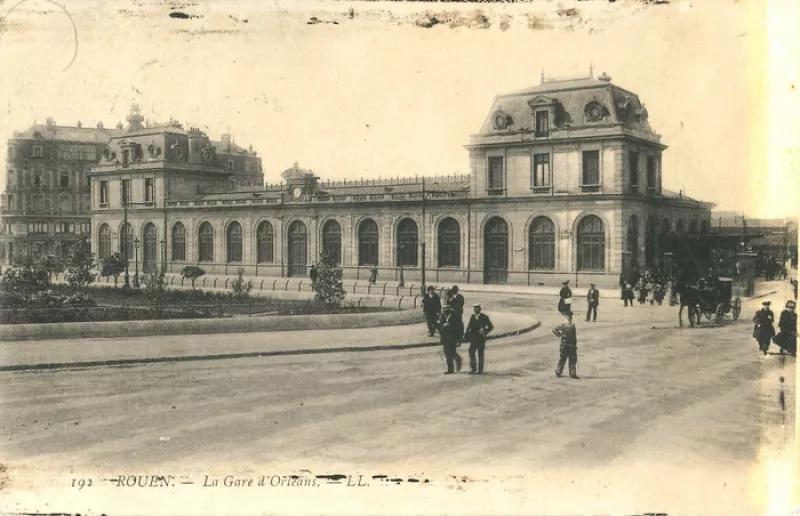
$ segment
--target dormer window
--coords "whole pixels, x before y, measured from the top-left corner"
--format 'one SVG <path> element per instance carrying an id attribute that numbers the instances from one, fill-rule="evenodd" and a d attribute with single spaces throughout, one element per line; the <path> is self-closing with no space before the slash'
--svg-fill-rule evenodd
<path id="1" fill-rule="evenodd" d="M 501 110 L 498 110 L 493 116 L 493 126 L 495 130 L 504 130 L 508 128 L 512 125 L 513 121 L 510 115 L 507 114 Z"/>
<path id="2" fill-rule="evenodd" d="M 231 171 L 235 170 L 235 161 L 233 160 L 229 160 L 228 163 L 228 170 L 232 170 Z"/>
<path id="3" fill-rule="evenodd" d="M 601 122 L 608 113 L 606 108 L 600 103 L 596 101 L 592 101 L 585 106 L 584 113 L 585 118 L 586 122 Z"/>
<path id="4" fill-rule="evenodd" d="M 549 112 L 546 110 L 537 110 L 535 113 L 535 137 L 545 137 L 549 136 Z"/>
<path id="5" fill-rule="evenodd" d="M 32 157 L 37 158 L 42 158 L 43 156 L 43 147 L 40 145 L 34 145 L 32 148 Z"/>
<path id="6" fill-rule="evenodd" d="M 123 167 L 127 167 L 129 166 L 130 154 L 130 150 L 123 150 L 122 153 L 122 165 Z"/>

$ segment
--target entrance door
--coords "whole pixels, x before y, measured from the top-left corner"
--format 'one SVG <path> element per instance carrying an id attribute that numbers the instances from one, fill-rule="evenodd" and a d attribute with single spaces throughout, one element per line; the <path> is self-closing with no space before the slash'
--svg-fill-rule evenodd
<path id="1" fill-rule="evenodd" d="M 508 228 L 506 222 L 498 216 L 489 220 L 485 227 L 484 240 L 485 245 L 484 268 L 484 283 L 504 283 L 507 281 L 508 263 Z"/>
<path id="2" fill-rule="evenodd" d="M 307 227 L 300 221 L 295 221 L 289 226 L 288 237 L 288 276 L 293 276 L 302 277 L 306 276 L 307 254 Z"/>
<path id="3" fill-rule="evenodd" d="M 150 223 L 145 226 L 143 233 L 143 252 L 142 261 L 143 259 L 142 269 L 144 273 L 156 272 L 157 260 L 157 233 L 155 225 Z"/>

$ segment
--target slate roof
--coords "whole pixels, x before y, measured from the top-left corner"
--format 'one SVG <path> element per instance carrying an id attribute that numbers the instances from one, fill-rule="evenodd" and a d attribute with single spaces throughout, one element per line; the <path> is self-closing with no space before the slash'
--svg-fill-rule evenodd
<path id="1" fill-rule="evenodd" d="M 568 123 L 571 130 L 601 125 L 622 123 L 626 127 L 649 133 L 656 138 L 647 120 L 647 115 L 638 95 L 613 84 L 610 77 L 603 75 L 603 79 L 595 78 L 586 78 L 550 81 L 519 91 L 497 95 L 479 134 L 484 135 L 495 135 L 527 129 L 532 130 L 535 126 L 534 110 L 529 103 L 538 99 L 546 102 L 551 100 L 556 102 L 555 119 L 555 128 L 565 127 Z M 600 103 L 606 113 L 601 122 L 588 122 L 584 114 L 587 105 L 593 101 Z M 494 116 L 499 110 L 511 117 L 510 125 L 503 129 L 494 129 Z"/>
<path id="2" fill-rule="evenodd" d="M 25 139 L 32 139 L 55 140 L 81 142 L 108 142 L 112 137 L 124 134 L 124 130 L 92 127 L 79 127 L 54 125 L 50 126 L 43 124 L 34 124 L 25 131 L 14 132 L 14 138 Z"/>

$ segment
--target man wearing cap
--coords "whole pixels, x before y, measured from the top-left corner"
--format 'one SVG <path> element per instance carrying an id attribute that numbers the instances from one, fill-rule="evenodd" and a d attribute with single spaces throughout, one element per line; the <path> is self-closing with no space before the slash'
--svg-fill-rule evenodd
<path id="1" fill-rule="evenodd" d="M 569 361 L 569 373 L 571 378 L 579 379 L 576 368 L 577 362 L 577 335 L 576 328 L 572 320 L 572 312 L 568 311 L 563 314 L 566 318 L 566 322 L 552 329 L 552 331 L 556 336 L 560 338 L 560 355 L 557 367 L 555 373 L 557 377 L 561 377 L 565 364 Z"/>
<path id="2" fill-rule="evenodd" d="M 464 331 L 463 315 L 465 300 L 463 296 L 459 292 L 458 286 L 454 285 L 448 292 L 448 305 L 453 309 L 453 316 L 458 322 L 460 335 L 463 335 Z M 460 338 L 459 343 L 460 345 Z"/>
<path id="3" fill-rule="evenodd" d="M 796 305 L 795 301 L 789 300 L 786 304 L 785 308 L 782 312 L 779 321 L 779 326 L 780 332 L 773 340 L 781 349 L 781 353 L 785 351 L 796 356 L 797 330 L 797 315 L 795 312 Z"/>
<path id="4" fill-rule="evenodd" d="M 423 300 L 423 313 L 425 317 L 427 325 L 429 336 L 434 336 L 436 328 L 441 312 L 441 301 L 439 296 L 435 291 L 435 287 L 431 285 L 427 287 L 427 292 Z"/>
<path id="5" fill-rule="evenodd" d="M 569 287 L 569 280 L 567 280 L 562 282 L 562 287 L 560 291 L 560 297 L 558 307 L 558 311 L 562 314 L 564 314 L 571 311 L 571 301 L 572 293 Z"/>
<path id="6" fill-rule="evenodd" d="M 464 335 L 464 340 L 470 342 L 469 354 L 470 358 L 471 373 L 476 373 L 476 352 L 478 357 L 477 364 L 477 374 L 483 373 L 484 365 L 484 357 L 486 337 L 494 328 L 490 320 L 486 314 L 481 312 L 481 305 L 476 303 L 473 307 L 473 312 Z"/>
<path id="7" fill-rule="evenodd" d="M 765 356 L 767 355 L 771 340 L 775 335 L 774 324 L 774 314 L 770 309 L 770 301 L 764 301 L 762 304 L 762 309 L 755 313 L 753 320 L 755 326 L 753 336 L 759 343 L 759 347 Z"/>
<path id="8" fill-rule="evenodd" d="M 592 317 L 592 322 L 596 322 L 597 312 L 597 308 L 599 304 L 599 291 L 595 287 L 595 283 L 590 283 L 590 288 L 587 293 L 587 302 L 588 308 L 586 316 L 586 322 L 589 322 L 591 313 Z"/>
<path id="9" fill-rule="evenodd" d="M 462 359 L 457 351 L 457 346 L 462 336 L 458 322 L 454 315 L 453 309 L 449 306 L 445 306 L 442 312 L 442 317 L 439 328 L 441 341 L 447 366 L 447 370 L 444 374 L 451 374 L 461 370 Z"/>

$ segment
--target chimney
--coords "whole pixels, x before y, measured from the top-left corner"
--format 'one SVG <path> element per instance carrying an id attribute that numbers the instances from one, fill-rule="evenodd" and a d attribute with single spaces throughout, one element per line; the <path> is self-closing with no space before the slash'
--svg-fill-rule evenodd
<path id="1" fill-rule="evenodd" d="M 52 117 L 48 116 L 46 120 L 46 126 L 48 129 L 52 129 L 54 127 L 55 123 Z"/>
<path id="2" fill-rule="evenodd" d="M 140 112 L 140 106 L 134 102 L 131 106 L 129 115 L 126 119 L 129 123 L 128 132 L 136 131 L 144 129 L 142 123 L 144 119 Z"/>
<path id="3" fill-rule="evenodd" d="M 225 132 L 222 136 L 222 143 L 226 150 L 230 150 L 232 142 L 232 138 L 231 134 Z"/>
<path id="4" fill-rule="evenodd" d="M 98 121 L 100 122 L 97 122 L 97 129 L 104 129 L 104 125 L 102 121 Z"/>
<path id="5" fill-rule="evenodd" d="M 82 128 L 82 124 L 81 121 L 77 121 L 76 127 L 78 128 Z"/>

